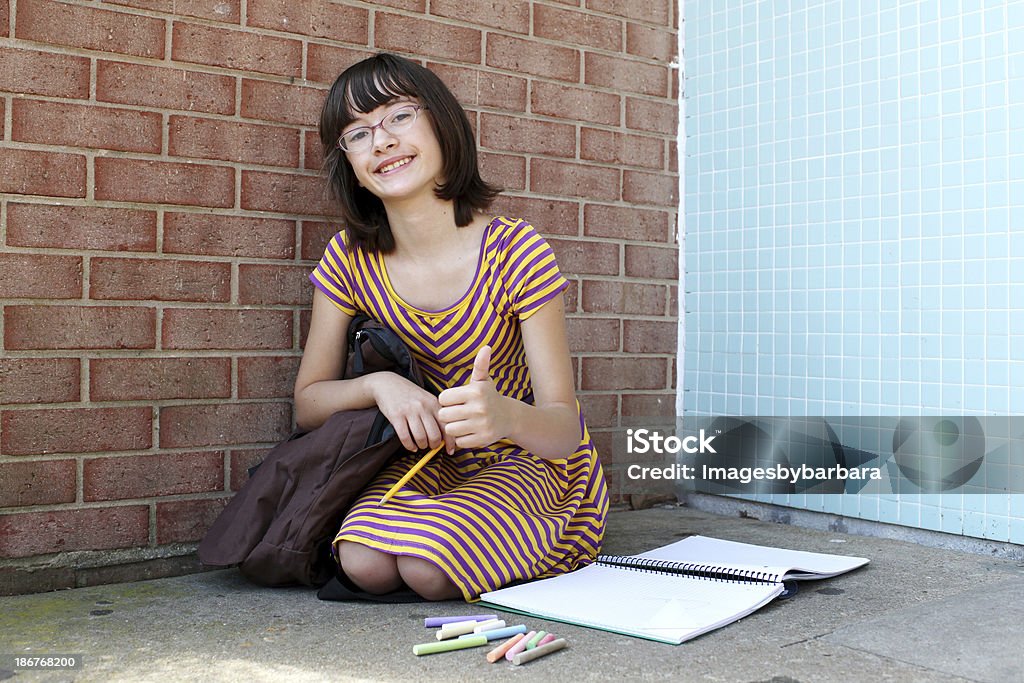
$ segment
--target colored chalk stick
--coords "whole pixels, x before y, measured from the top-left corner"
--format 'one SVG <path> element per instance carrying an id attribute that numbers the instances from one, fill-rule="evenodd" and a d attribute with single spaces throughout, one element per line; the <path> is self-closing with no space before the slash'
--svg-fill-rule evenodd
<path id="1" fill-rule="evenodd" d="M 536 631 L 530 631 L 511 648 L 506 652 L 505 657 L 508 661 L 512 661 L 514 655 L 525 650 L 527 642 L 535 635 Z"/>
<path id="2" fill-rule="evenodd" d="M 487 639 L 483 635 L 480 635 L 469 638 L 457 638 L 434 643 L 428 643 L 413 645 L 413 655 L 425 655 L 482 646 L 487 644 Z"/>
<path id="3" fill-rule="evenodd" d="M 529 640 L 525 649 L 530 650 L 536 648 L 541 639 L 542 639 L 547 635 L 546 631 L 541 630 L 541 631 L 536 632 L 534 636 Z"/>
<path id="4" fill-rule="evenodd" d="M 486 635 L 489 641 L 503 639 L 518 634 L 526 634 L 527 630 L 526 625 L 520 625 L 485 631 L 479 634 L 466 634 L 459 637 L 466 638 L 475 635 Z"/>
<path id="5" fill-rule="evenodd" d="M 479 622 L 473 621 L 468 621 L 464 622 L 458 622 L 446 624 L 441 627 L 436 634 L 437 640 L 444 640 L 454 638 L 461 635 L 472 633 Z"/>
<path id="6" fill-rule="evenodd" d="M 492 630 L 504 628 L 506 624 L 505 620 L 496 619 L 483 622 L 478 622 L 477 626 L 474 628 L 473 633 L 481 633 Z"/>
<path id="7" fill-rule="evenodd" d="M 521 633 L 518 633 L 508 640 L 492 650 L 487 654 L 486 658 L 489 663 L 495 663 L 505 656 L 506 652 L 521 640 L 524 636 L 525 632 Z"/>
<path id="8" fill-rule="evenodd" d="M 518 653 L 512 659 L 513 665 L 520 665 L 534 660 L 567 647 L 567 642 L 563 639 L 559 638 L 544 645 Z"/>
<path id="9" fill-rule="evenodd" d="M 443 626 L 444 624 L 471 621 L 482 622 L 498 618 L 495 614 L 483 614 L 481 615 L 447 616 L 433 617 L 424 618 L 424 627 L 429 628 L 434 628 Z"/>
<path id="10" fill-rule="evenodd" d="M 537 647 L 544 645 L 557 639 L 557 636 L 549 633 L 537 643 Z"/>

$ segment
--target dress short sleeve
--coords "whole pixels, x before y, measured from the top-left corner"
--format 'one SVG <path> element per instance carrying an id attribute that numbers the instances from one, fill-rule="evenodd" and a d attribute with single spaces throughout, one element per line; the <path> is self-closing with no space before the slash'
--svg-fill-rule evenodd
<path id="1" fill-rule="evenodd" d="M 529 223 L 520 221 L 509 231 L 503 244 L 504 277 L 511 302 L 512 312 L 522 320 L 527 319 L 549 301 L 557 296 L 567 288 L 569 283 L 559 270 L 554 254 L 550 246 Z"/>
<path id="2" fill-rule="evenodd" d="M 340 309 L 349 315 L 354 316 L 358 312 L 354 302 L 352 282 L 352 264 L 351 255 L 341 231 L 332 238 L 316 268 L 309 276 L 312 283 Z"/>

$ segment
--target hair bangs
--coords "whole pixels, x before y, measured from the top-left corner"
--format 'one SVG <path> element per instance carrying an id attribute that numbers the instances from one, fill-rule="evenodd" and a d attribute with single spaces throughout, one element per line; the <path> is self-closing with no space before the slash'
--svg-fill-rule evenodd
<path id="1" fill-rule="evenodd" d="M 385 60 L 367 60 L 361 68 L 350 74 L 345 93 L 345 109 L 342 126 L 346 125 L 356 118 L 357 113 L 367 113 L 402 97 L 418 97 L 417 87 L 410 74 L 402 71 L 401 65 Z"/>

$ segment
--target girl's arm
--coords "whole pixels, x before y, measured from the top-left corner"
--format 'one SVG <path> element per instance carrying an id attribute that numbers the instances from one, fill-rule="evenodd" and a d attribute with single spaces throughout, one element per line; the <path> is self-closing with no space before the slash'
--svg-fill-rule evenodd
<path id="1" fill-rule="evenodd" d="M 312 429 L 322 425 L 334 412 L 378 406 L 394 427 L 404 446 L 411 451 L 439 446 L 444 439 L 436 414 L 439 407 L 436 397 L 395 373 L 379 372 L 348 380 L 342 379 L 347 357 L 347 331 L 352 318 L 332 303 L 323 293 L 315 289 L 310 327 L 296 381 L 294 395 L 297 425 L 303 429 Z"/>
<path id="2" fill-rule="evenodd" d="M 445 428 L 446 437 L 453 438 L 456 447 L 485 447 L 502 438 L 508 438 L 535 455 L 544 459 L 568 458 L 577 448 L 581 437 L 566 330 L 563 298 L 559 296 L 548 302 L 521 323 L 521 330 L 534 396 L 534 406 L 499 394 L 488 376 L 490 353 L 486 346 L 478 353 L 472 379 L 468 385 L 447 390 L 438 397 L 442 406 L 438 415 Z"/>

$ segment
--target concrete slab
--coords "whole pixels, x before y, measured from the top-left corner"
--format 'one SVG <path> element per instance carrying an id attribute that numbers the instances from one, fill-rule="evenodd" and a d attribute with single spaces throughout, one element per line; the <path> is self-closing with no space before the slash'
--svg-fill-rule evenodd
<path id="1" fill-rule="evenodd" d="M 570 649 L 521 667 L 486 663 L 481 649 L 421 657 L 412 656 L 411 646 L 433 637 L 421 624 L 424 617 L 477 609 L 458 602 L 395 605 L 321 602 L 309 589 L 265 589 L 249 584 L 233 570 L 0 599 L 0 654 L 84 654 L 84 667 L 75 671 L 26 672 L 0 662 L 0 680 L 29 681 L 344 681 L 687 681 L 692 680 L 790 683 L 839 680 L 934 681 L 994 680 L 975 677 L 982 670 L 1006 673 L 1002 680 L 1024 679 L 1024 670 L 992 657 L 992 669 L 958 664 L 955 642 L 993 607 L 986 595 L 1018 600 L 1024 587 L 1024 567 L 1021 562 L 922 547 L 899 541 L 851 536 L 674 508 L 612 513 L 605 551 L 625 555 L 664 545 L 683 535 L 697 533 L 753 543 L 870 557 L 873 563 L 854 573 L 804 586 L 796 597 L 772 604 L 741 621 L 676 647 L 538 619 L 523 619 L 532 628 L 543 628 L 568 638 Z M 884 633 L 930 634 L 936 646 L 925 656 L 908 657 L 897 648 L 883 648 Z M 987 635 L 993 642 L 1020 652 L 1020 639 L 996 628 Z M 960 617 L 934 622 L 932 630 L 917 627 L 927 614 L 943 609 Z M 949 609 L 977 603 L 978 611 Z M 977 658 L 990 657 L 989 650 L 977 649 Z"/>

